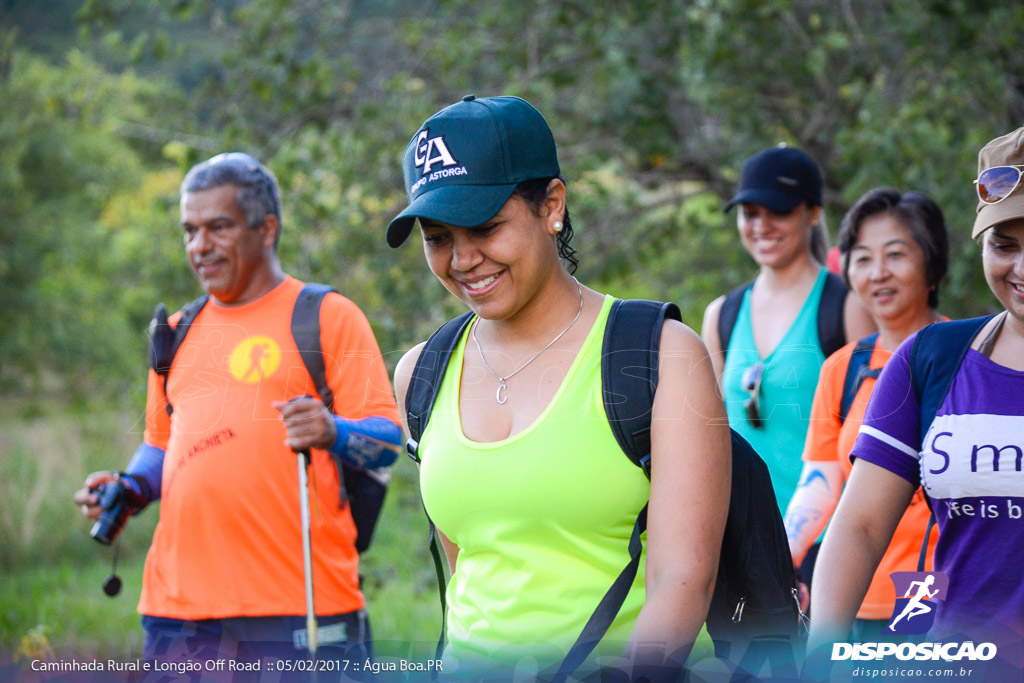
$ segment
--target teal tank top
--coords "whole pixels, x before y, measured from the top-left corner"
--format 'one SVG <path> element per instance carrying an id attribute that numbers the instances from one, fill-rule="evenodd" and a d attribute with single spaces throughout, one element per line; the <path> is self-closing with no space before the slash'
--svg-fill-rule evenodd
<path id="1" fill-rule="evenodd" d="M 826 270 L 822 269 L 798 316 L 777 346 L 767 358 L 761 359 L 755 345 L 751 324 L 751 288 L 745 292 L 727 350 L 722 384 L 730 426 L 747 439 L 768 465 L 780 510 L 784 513 L 795 491 L 803 464 L 801 458 L 809 422 L 812 402 L 824 357 L 820 347 L 817 325 L 818 309 L 827 274 Z M 761 360 L 764 368 L 759 397 L 760 414 L 763 421 L 761 427 L 754 427 L 748 419 L 744 405 L 750 394 L 741 386 L 744 372 Z"/>
<path id="2" fill-rule="evenodd" d="M 484 669 L 501 678 L 524 674 L 523 665 L 541 668 L 561 661 L 613 581 L 629 559 L 628 544 L 636 517 L 649 498 L 650 486 L 642 471 L 625 457 L 609 427 L 602 402 L 600 369 L 603 333 L 613 298 L 607 296 L 600 314 L 549 406 L 531 426 L 510 438 L 492 443 L 473 442 L 464 436 L 459 416 L 458 398 L 466 339 L 464 334 L 452 356 L 430 420 L 421 440 L 420 484 L 425 508 L 437 527 L 461 548 L 447 592 L 448 616 L 444 674 L 475 677 Z M 620 656 L 644 601 L 644 560 L 631 590 L 599 650 L 612 656 Z"/>

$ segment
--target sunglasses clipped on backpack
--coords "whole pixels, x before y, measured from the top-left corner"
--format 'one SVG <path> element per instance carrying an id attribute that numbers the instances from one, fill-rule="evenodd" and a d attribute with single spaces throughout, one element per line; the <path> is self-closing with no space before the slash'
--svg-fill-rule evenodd
<path id="1" fill-rule="evenodd" d="M 762 381 L 765 369 L 763 361 L 758 360 L 753 366 L 746 369 L 742 376 L 741 381 L 743 388 L 750 396 L 744 402 L 744 407 L 748 419 L 751 425 L 756 428 L 760 428 L 764 425 L 760 414 L 759 399 L 761 381 Z"/>

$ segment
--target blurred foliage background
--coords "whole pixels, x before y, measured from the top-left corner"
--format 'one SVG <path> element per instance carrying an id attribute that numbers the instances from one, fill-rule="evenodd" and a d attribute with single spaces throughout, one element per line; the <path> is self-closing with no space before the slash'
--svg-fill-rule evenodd
<path id="1" fill-rule="evenodd" d="M 200 293 L 184 261 L 177 223 L 177 186 L 188 166 L 217 152 L 240 149 L 261 158 L 281 180 L 284 206 L 283 264 L 300 279 L 331 283 L 367 312 L 389 364 L 459 309 L 430 275 L 415 244 L 391 251 L 382 240 L 387 221 L 405 205 L 399 158 L 421 120 L 467 93 L 521 95 L 542 110 L 554 131 L 568 185 L 584 283 L 617 295 L 675 300 L 696 329 L 706 303 L 756 272 L 736 238 L 733 216 L 721 213 L 746 156 L 782 141 L 802 147 L 824 168 L 828 220 L 834 234 L 845 209 L 866 190 L 883 184 L 929 193 L 947 212 L 954 254 L 940 309 L 954 317 L 982 314 L 996 306 L 982 278 L 976 247 L 968 238 L 975 205 L 976 153 L 985 142 L 1024 123 L 1024 4 L 987 0 L 666 0 L 538 2 L 534 0 L 47 0 L 0 0 L 0 473 L 0 574 L 0 650 L 30 649 L 46 633 L 76 651 L 137 649 L 138 641 L 85 639 L 95 624 L 87 619 L 70 631 L 65 619 L 79 604 L 42 608 L 43 597 L 88 573 L 60 569 L 99 561 L 68 500 L 86 472 L 124 463 L 141 433 L 147 322 L 158 300 L 176 308 Z M 414 639 L 424 624 L 400 618 L 434 600 L 425 555 L 396 554 L 379 560 L 372 586 L 397 593 L 379 637 Z M 413 469 L 403 463 L 389 534 L 419 523 Z M 148 521 L 135 524 L 136 564 L 146 546 Z M 34 579 L 23 573 L 53 567 Z"/>

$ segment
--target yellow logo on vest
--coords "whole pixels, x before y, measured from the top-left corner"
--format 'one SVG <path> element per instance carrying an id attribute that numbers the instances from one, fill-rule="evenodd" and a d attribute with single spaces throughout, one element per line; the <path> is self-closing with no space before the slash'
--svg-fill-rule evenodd
<path id="1" fill-rule="evenodd" d="M 236 346 L 229 357 L 229 368 L 232 375 L 241 382 L 248 383 L 255 383 L 272 375 L 280 365 L 281 357 L 281 349 L 274 340 L 264 336 L 254 336 L 246 339 Z"/>

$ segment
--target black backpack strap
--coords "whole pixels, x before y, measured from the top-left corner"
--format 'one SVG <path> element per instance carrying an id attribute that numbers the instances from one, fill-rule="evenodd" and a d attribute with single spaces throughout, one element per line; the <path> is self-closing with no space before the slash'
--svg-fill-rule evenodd
<path id="1" fill-rule="evenodd" d="M 650 477 L 650 426 L 653 401 L 658 382 L 659 354 L 662 329 L 665 319 L 681 320 L 680 310 L 675 304 L 643 300 L 617 300 L 612 304 L 605 330 L 602 352 L 602 392 L 605 411 L 616 440 L 628 458 Z"/>
<path id="2" fill-rule="evenodd" d="M 732 479 L 729 511 L 715 591 L 707 621 L 709 633 L 716 641 L 716 650 L 728 643 L 740 644 L 762 634 L 772 634 L 786 644 L 796 635 L 799 611 L 795 595 L 796 581 L 784 527 L 767 467 L 751 446 L 731 429 Z M 665 318 L 679 320 L 679 309 L 675 305 L 646 301 L 615 301 L 606 326 L 602 365 L 602 383 L 605 411 L 617 441 L 629 459 L 649 473 L 651 412 L 657 384 L 661 333 Z M 640 536 L 646 528 L 646 508 L 639 514 L 630 545 L 630 562 L 610 588 L 560 668 L 559 675 L 567 675 L 583 662 L 610 626 L 627 595 L 640 560 Z M 748 285 L 731 293 L 737 308 Z"/>
<path id="3" fill-rule="evenodd" d="M 726 296 L 719 313 L 717 328 L 719 337 L 721 356 L 724 360 L 727 351 L 732 331 L 735 326 L 744 295 L 747 290 L 752 288 L 755 281 L 751 281 L 732 290 Z"/>
<path id="4" fill-rule="evenodd" d="M 446 636 L 446 615 L 447 611 L 446 594 L 446 577 L 443 565 L 439 532 L 427 514 L 429 529 L 429 547 L 434 565 L 436 578 L 439 590 L 439 597 L 442 615 L 441 628 L 435 651 L 435 660 L 441 660 L 443 653 Z M 436 680 L 436 674 L 432 674 L 431 680 Z"/>
<path id="5" fill-rule="evenodd" d="M 682 320 L 676 304 L 642 300 L 615 300 L 612 305 L 606 325 L 602 350 L 602 396 L 608 422 L 620 447 L 629 459 L 650 477 L 650 434 L 651 414 L 658 378 L 660 343 L 665 319 Z M 638 514 L 628 546 L 630 559 L 605 594 L 552 679 L 553 683 L 562 682 L 583 663 L 610 627 L 629 593 L 638 571 L 642 552 L 641 535 L 646 531 L 647 509 L 646 504 Z"/>
<path id="6" fill-rule="evenodd" d="M 473 318 L 472 312 L 467 312 L 443 324 L 426 342 L 415 365 L 406 393 L 406 405 L 407 423 L 410 436 L 407 446 L 407 452 L 414 461 L 419 462 L 418 448 L 420 438 L 427 425 L 439 390 L 452 353 L 464 330 Z"/>
<path id="7" fill-rule="evenodd" d="M 350 510 L 357 532 L 355 547 L 360 555 L 369 547 L 384 500 L 391 475 L 389 468 L 369 470 L 351 465 L 333 452 L 329 452 L 338 471 L 340 489 L 339 506 L 350 504 Z M 328 411 L 333 413 L 335 397 L 328 383 L 321 338 L 320 311 L 324 297 L 329 293 L 338 291 L 328 285 L 313 283 L 305 283 L 295 302 L 291 320 L 291 333 L 305 367 L 312 380 L 316 390 Z"/>
<path id="8" fill-rule="evenodd" d="M 983 327 L 994 316 L 984 316 L 971 319 L 933 323 L 918 331 L 909 355 L 912 386 L 920 408 L 920 421 L 919 440 L 921 444 L 936 414 L 949 391 L 953 380 L 974 339 Z"/>
<path id="9" fill-rule="evenodd" d="M 291 321 L 291 332 L 303 362 L 322 401 L 329 411 L 333 413 L 334 395 L 328 384 L 321 340 L 320 311 L 323 299 L 327 294 L 337 290 L 327 285 L 307 282 L 303 287 L 294 304 Z"/>
<path id="10" fill-rule="evenodd" d="M 410 437 L 407 443 L 407 452 L 414 461 L 419 462 L 419 440 L 427 425 L 452 353 L 463 332 L 473 318 L 473 312 L 466 312 L 444 324 L 430 336 L 422 349 L 413 370 L 406 392 L 405 408 Z M 446 590 L 446 577 L 443 567 L 439 537 L 439 532 L 427 514 L 429 526 L 429 546 L 434 565 L 442 614 L 441 629 L 436 649 L 436 659 L 441 659 L 446 635 L 446 615 L 447 611 Z M 431 678 L 435 679 L 436 671 Z"/>
<path id="11" fill-rule="evenodd" d="M 932 529 L 935 526 L 936 522 L 934 511 L 932 511 L 922 543 L 922 546 L 920 551 L 917 572 L 924 572 L 928 544 Z"/>
<path id="12" fill-rule="evenodd" d="M 182 308 L 182 313 L 174 329 L 173 341 L 170 354 L 170 359 L 173 359 L 184 340 L 192 324 L 209 299 L 209 295 L 204 295 L 194 300 Z M 170 362 L 167 365 L 168 372 L 170 368 Z"/>
<path id="13" fill-rule="evenodd" d="M 174 330 L 168 322 L 168 312 L 165 304 L 161 302 L 157 305 L 149 328 L 150 342 L 150 367 L 160 376 L 166 375 L 169 371 L 173 358 L 172 349 L 174 334 Z"/>
<path id="14" fill-rule="evenodd" d="M 882 368 L 873 368 L 869 365 L 879 334 L 876 332 L 858 341 L 850 357 L 844 381 L 839 414 L 840 424 L 844 423 L 854 400 L 864 380 L 869 377 L 877 379 Z"/>
<path id="15" fill-rule="evenodd" d="M 642 545 L 641 535 L 646 529 L 647 513 L 648 507 L 646 503 L 637 517 L 628 546 L 630 559 L 601 600 L 577 639 L 560 665 L 557 672 L 551 679 L 551 683 L 561 683 L 583 663 L 603 637 L 614 620 L 626 598 L 635 580 L 641 559 Z"/>
<path id="16" fill-rule="evenodd" d="M 834 273 L 827 273 L 826 279 L 819 302 L 817 323 L 819 343 L 823 353 L 826 358 L 832 354 L 847 343 L 844 316 L 845 301 L 848 291 L 841 277 Z"/>
<path id="17" fill-rule="evenodd" d="M 189 330 L 191 325 L 209 299 L 207 294 L 187 303 L 181 310 L 181 314 L 173 329 L 169 324 L 166 306 L 162 303 L 157 306 L 151 326 L 150 364 L 152 369 L 161 377 L 166 401 L 166 410 L 169 415 L 173 413 L 173 408 L 167 396 L 167 385 L 169 373 L 175 356 Z"/>

